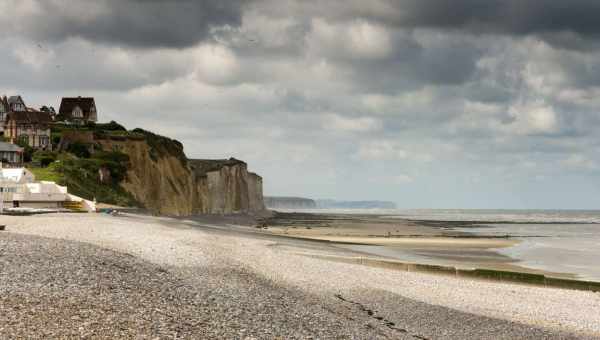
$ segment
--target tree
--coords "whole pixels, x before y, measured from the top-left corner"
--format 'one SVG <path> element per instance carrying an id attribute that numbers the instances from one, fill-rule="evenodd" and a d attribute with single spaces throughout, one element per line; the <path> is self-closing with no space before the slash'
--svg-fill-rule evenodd
<path id="1" fill-rule="evenodd" d="M 51 114 L 55 114 L 56 113 L 54 108 L 51 105 L 50 107 L 43 105 L 40 109 L 40 111 L 45 112 L 47 112 Z"/>
<path id="2" fill-rule="evenodd" d="M 27 163 L 31 162 L 33 153 L 34 153 L 34 149 L 30 146 L 29 147 L 28 141 L 27 141 L 23 139 L 18 139 L 16 144 L 21 147 L 23 148 L 23 161 Z"/>
<path id="3" fill-rule="evenodd" d="M 55 161 L 57 157 L 56 153 L 55 153 L 48 151 L 40 151 L 42 150 L 35 152 L 32 157 L 32 160 L 39 163 L 41 167 L 47 167 L 47 166 Z"/>
<path id="4" fill-rule="evenodd" d="M 66 121 L 65 120 L 65 116 L 59 113 L 59 115 L 58 113 L 55 117 L 55 121 L 60 122 Z"/>
<path id="5" fill-rule="evenodd" d="M 77 142 L 73 142 L 75 143 L 71 143 L 67 148 L 67 151 L 73 154 L 79 158 L 89 158 L 91 154 L 90 153 L 88 146 L 82 143 Z"/>

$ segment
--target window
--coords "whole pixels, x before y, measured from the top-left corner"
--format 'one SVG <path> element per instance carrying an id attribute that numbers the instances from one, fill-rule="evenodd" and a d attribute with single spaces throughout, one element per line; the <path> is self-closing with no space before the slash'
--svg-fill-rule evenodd
<path id="1" fill-rule="evenodd" d="M 27 135 L 20 135 L 19 138 L 19 142 L 24 144 L 29 145 L 29 136 Z"/>
<path id="2" fill-rule="evenodd" d="M 76 107 L 75 107 L 72 113 L 72 116 L 75 118 L 83 118 L 83 113 L 80 107 L 78 106 Z"/>
<path id="3" fill-rule="evenodd" d="M 48 146 L 49 144 L 49 137 L 47 136 L 39 136 L 39 141 L 41 146 Z"/>

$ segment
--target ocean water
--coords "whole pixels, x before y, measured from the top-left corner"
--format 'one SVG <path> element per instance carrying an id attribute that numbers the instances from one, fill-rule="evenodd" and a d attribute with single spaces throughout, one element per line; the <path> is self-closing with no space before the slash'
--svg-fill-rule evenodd
<path id="1" fill-rule="evenodd" d="M 487 224 L 482 228 L 470 228 L 463 230 L 473 233 L 505 235 L 515 235 L 521 242 L 513 247 L 498 249 L 498 252 L 518 260 L 520 266 L 555 272 L 576 274 L 581 279 L 587 279 L 600 282 L 600 224 L 546 224 Z"/>
<path id="2" fill-rule="evenodd" d="M 472 233 L 490 235 L 507 235 L 516 236 L 521 242 L 517 245 L 512 247 L 499 249 L 496 251 L 519 261 L 517 264 L 526 267 L 561 273 L 577 274 L 578 278 L 599 281 L 600 277 L 600 211 L 554 210 L 411 210 L 389 215 L 412 219 L 452 221 L 485 221 L 502 223 L 484 223 L 481 228 L 466 228 L 462 230 Z"/>
<path id="3" fill-rule="evenodd" d="M 481 228 L 466 228 L 461 230 L 472 233 L 490 235 L 507 235 L 516 236 L 521 242 L 513 247 L 498 249 L 499 253 L 518 260 L 517 264 L 524 267 L 539 269 L 554 272 L 575 274 L 581 279 L 600 281 L 600 211 L 568 210 L 408 210 L 390 214 L 397 217 L 413 219 L 447 221 L 484 221 L 501 223 L 484 223 Z"/>
<path id="4" fill-rule="evenodd" d="M 294 211 L 312 213 L 358 214 L 363 215 L 381 215 L 385 217 L 420 220 L 449 221 L 476 221 L 499 222 L 533 223 L 537 222 L 544 223 L 568 223 L 581 224 L 596 223 L 600 224 L 600 210 L 513 210 L 491 209 L 325 209 L 293 210 L 277 209 L 277 210 L 290 212 Z"/>
<path id="5" fill-rule="evenodd" d="M 395 217 L 405 219 L 447 221 L 480 221 L 530 223 L 535 222 L 548 223 L 552 222 L 559 223 L 578 223 L 583 224 L 592 223 L 596 223 L 600 224 L 600 210 L 525 210 L 491 209 L 303 209 L 299 210 L 281 209 L 277 211 L 294 212 L 319 213 L 352 214 L 369 215 L 381 215 L 387 217 Z"/>
<path id="6" fill-rule="evenodd" d="M 314 212 L 321 212 L 382 215 L 388 218 L 397 218 L 417 220 L 446 221 L 481 221 L 480 227 L 474 226 L 455 230 L 484 235 L 510 235 L 520 239 L 520 243 L 513 247 L 497 249 L 499 253 L 519 261 L 515 264 L 525 267 L 544 270 L 552 272 L 576 274 L 579 279 L 600 281 L 600 211 L 578 210 L 486 210 L 440 209 L 386 210 L 315 210 Z"/>
<path id="7" fill-rule="evenodd" d="M 381 212 L 383 214 L 388 214 L 395 217 L 411 219 L 426 220 L 451 221 L 483 221 L 494 222 L 539 223 L 561 223 L 584 224 L 596 223 L 600 225 L 600 210 L 511 210 L 449 209 L 415 209 L 413 210 L 400 210 Z"/>

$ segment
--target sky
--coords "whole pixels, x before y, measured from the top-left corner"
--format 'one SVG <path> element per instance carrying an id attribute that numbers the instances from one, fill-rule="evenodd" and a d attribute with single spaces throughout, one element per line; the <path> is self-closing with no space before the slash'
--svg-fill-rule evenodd
<path id="1" fill-rule="evenodd" d="M 141 127 L 182 141 L 189 158 L 241 158 L 263 178 L 265 194 L 353 200 L 391 200 L 403 208 L 536 208 L 600 209 L 600 3 L 596 0 L 362 0 L 328 1 L 306 0 L 223 1 L 179 0 L 0 0 L 0 94 L 21 94 L 29 107 L 58 106 L 62 96 L 95 96 L 100 121 L 116 120 L 131 129 Z"/>

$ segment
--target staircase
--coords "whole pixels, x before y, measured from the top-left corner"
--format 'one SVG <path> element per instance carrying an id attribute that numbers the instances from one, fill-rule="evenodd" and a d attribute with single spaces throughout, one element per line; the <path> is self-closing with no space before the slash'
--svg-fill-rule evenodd
<path id="1" fill-rule="evenodd" d="M 83 203 L 84 202 L 78 201 L 64 201 L 63 203 L 63 207 L 73 212 L 87 212 L 85 208 L 84 210 Z"/>

